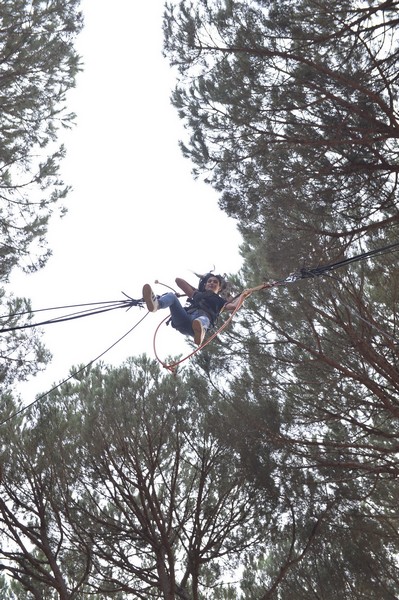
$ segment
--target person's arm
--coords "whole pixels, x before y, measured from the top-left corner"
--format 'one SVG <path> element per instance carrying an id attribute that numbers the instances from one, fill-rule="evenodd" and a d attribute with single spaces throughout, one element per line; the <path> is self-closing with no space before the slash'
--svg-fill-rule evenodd
<path id="1" fill-rule="evenodd" d="M 239 303 L 240 303 L 250 294 L 246 294 L 246 290 L 244 290 L 238 297 L 226 303 L 222 309 L 222 311 L 228 311 L 230 312 L 235 310 Z"/>
<path id="2" fill-rule="evenodd" d="M 273 287 L 274 283 L 265 284 L 265 283 L 260 285 L 253 288 L 249 288 L 245 290 L 236 298 L 231 301 L 226 303 L 221 311 L 227 310 L 225 311 L 234 311 L 240 303 L 241 303 L 254 292 L 266 288 Z"/>
<path id="3" fill-rule="evenodd" d="M 182 289 L 185 294 L 190 298 L 192 298 L 194 294 L 198 290 L 192 286 L 187 282 L 184 280 L 180 278 L 176 278 L 175 281 L 179 288 Z"/>

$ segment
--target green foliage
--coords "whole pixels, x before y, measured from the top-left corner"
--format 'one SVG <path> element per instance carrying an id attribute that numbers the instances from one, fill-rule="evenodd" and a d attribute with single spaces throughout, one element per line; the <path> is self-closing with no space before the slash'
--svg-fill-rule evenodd
<path id="1" fill-rule="evenodd" d="M 195 3 L 169 2 L 164 17 L 165 54 L 178 71 L 178 82 L 171 98 L 188 131 L 181 150 L 193 161 L 195 175 L 202 175 L 220 192 L 220 206 L 237 221 L 243 237 L 243 286 L 283 277 L 303 266 L 315 266 L 397 241 L 397 133 L 398 3 L 301 1 L 199 1 Z M 399 539 L 397 535 L 397 440 L 399 396 L 397 310 L 399 284 L 395 253 L 335 273 L 329 278 L 308 280 L 255 294 L 248 300 L 218 346 L 196 362 L 212 388 L 220 390 L 221 403 L 213 421 L 214 433 L 237 453 L 250 481 L 275 501 L 275 518 L 267 522 L 267 544 L 246 557 L 241 589 L 244 599 L 313 598 L 336 599 L 394 598 L 399 594 L 395 573 Z"/>
<path id="2" fill-rule="evenodd" d="M 271 258 L 277 263 L 280 255 L 288 262 L 295 258 L 293 249 L 311 258 L 320 256 L 320 250 L 334 254 L 354 236 L 372 236 L 376 229 L 398 222 L 395 203 L 397 163 L 396 63 L 397 53 L 395 2 L 381 7 L 372 5 L 359 7 L 357 3 L 315 2 L 208 2 L 203 0 L 188 8 L 187 2 L 169 3 L 165 16 L 165 54 L 181 73 L 172 100 L 191 135 L 183 144 L 183 151 L 196 164 L 196 174 L 203 173 L 214 187 L 221 192 L 221 207 L 238 221 L 240 230 L 246 235 L 254 234 L 276 249 Z"/>
<path id="3" fill-rule="evenodd" d="M 2 498 L 0 502 L 0 525 L 3 544 L 0 555 L 9 562 L 8 573 L 22 585 L 39 593 L 42 588 L 63 598 L 72 598 L 91 591 L 110 598 L 122 590 L 127 597 L 147 598 L 151 597 L 212 598 L 214 589 L 223 590 L 223 578 L 238 565 L 240 556 L 259 543 L 259 520 L 266 522 L 270 515 L 270 502 L 262 491 L 264 506 L 260 503 L 253 486 L 245 481 L 236 455 L 212 434 L 208 413 L 216 399 L 196 396 L 198 388 L 183 380 L 161 375 L 158 365 L 142 356 L 116 369 L 100 366 L 88 369 L 83 377 L 69 382 L 40 403 L 23 426 L 10 425 L 4 440 Z"/>
<path id="4" fill-rule="evenodd" d="M 337 600 L 389 599 L 398 597 L 398 473 L 397 452 L 399 391 L 397 330 L 399 278 L 393 253 L 319 277 L 251 295 L 226 331 L 175 378 L 162 375 L 157 365 L 143 356 L 117 368 L 91 366 L 40 403 L 23 421 L 15 420 L 4 429 L 2 452 L 3 475 L 0 505 L 1 556 L 14 587 L 27 597 L 82 597 L 274 600 L 287 598 Z M 302 265 L 313 266 L 396 241 L 397 209 L 397 3 L 285 1 L 203 1 L 168 3 L 164 22 L 165 52 L 180 73 L 173 99 L 190 135 L 181 148 L 221 194 L 221 206 L 238 220 L 244 238 L 242 279 L 248 284 L 285 276 Z M 13 400 L 6 396 L 8 412 Z"/>
<path id="5" fill-rule="evenodd" d="M 60 127 L 69 127 L 74 117 L 66 112 L 65 104 L 67 91 L 75 85 L 75 78 L 79 68 L 79 58 L 74 50 L 73 43 L 82 26 L 81 16 L 78 11 L 79 1 L 30 2 L 26 0 L 12 0 L 2 3 L 0 10 L 0 131 L 1 237 L 2 259 L 0 276 L 2 280 L 7 278 L 12 267 L 19 263 L 27 270 L 39 268 L 47 256 L 44 237 L 48 220 L 54 203 L 66 197 L 67 189 L 58 176 L 59 164 L 64 155 L 64 149 L 55 147 L 57 132 Z"/>
<path id="6" fill-rule="evenodd" d="M 7 285 L 11 270 L 17 266 L 29 272 L 41 268 L 49 256 L 45 238 L 49 219 L 56 204 L 65 199 L 68 189 L 59 178 L 59 165 L 65 153 L 63 146 L 57 148 L 57 135 L 60 128 L 71 126 L 74 116 L 66 111 L 66 94 L 74 85 L 79 68 L 79 59 L 73 45 L 83 23 L 79 10 L 79 0 L 55 0 L 50 2 L 21 0 L 10 0 L 0 5 L 0 284 Z M 48 355 L 40 343 L 38 333 L 20 330 L 2 333 L 0 347 L 0 389 L 3 401 L 3 410 L 7 413 L 5 394 L 12 384 L 36 373 L 48 360 Z M 2 329 L 24 326 L 31 319 L 29 302 L 6 294 L 0 286 Z"/>

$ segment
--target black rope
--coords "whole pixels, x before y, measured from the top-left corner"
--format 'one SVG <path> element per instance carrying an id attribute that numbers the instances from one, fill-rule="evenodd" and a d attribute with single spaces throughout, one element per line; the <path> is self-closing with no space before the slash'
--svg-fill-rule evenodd
<path id="1" fill-rule="evenodd" d="M 94 315 L 122 308 L 128 310 L 134 306 L 143 307 L 143 299 L 134 299 L 124 294 L 127 296 L 127 300 L 110 301 L 106 301 L 94 303 L 78 304 L 27 311 L 23 311 L 18 313 L 0 316 L 0 319 L 11 319 L 15 317 L 42 312 L 46 312 L 70 308 L 91 307 L 97 307 L 74 312 L 38 322 L 30 323 L 8 327 L 4 327 L 0 329 L 0 333 L 3 333 L 17 330 L 37 327 L 55 323 L 63 322 Z"/>
<path id="2" fill-rule="evenodd" d="M 331 271 L 358 261 L 365 260 L 377 255 L 381 255 L 399 250 L 399 242 L 379 248 L 332 263 L 326 265 L 313 268 L 302 268 L 297 272 L 290 275 L 286 278 L 275 283 L 290 283 L 301 279 L 318 277 Z"/>
<path id="3" fill-rule="evenodd" d="M 11 414 L 7 418 L 0 422 L 0 426 L 6 423 L 25 411 L 29 409 L 45 397 L 57 389 L 93 364 L 95 362 L 101 358 L 132 332 L 136 328 L 140 325 L 143 320 L 148 316 L 149 312 L 147 312 L 138 322 L 123 335 L 110 346 L 95 358 L 85 365 L 76 371 L 46 392 L 38 397 L 32 402 Z"/>

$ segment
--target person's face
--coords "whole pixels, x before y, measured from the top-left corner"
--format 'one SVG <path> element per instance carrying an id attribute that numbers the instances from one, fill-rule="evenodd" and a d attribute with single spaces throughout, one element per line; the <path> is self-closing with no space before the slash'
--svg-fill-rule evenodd
<path id="1" fill-rule="evenodd" d="M 218 294 L 221 289 L 221 285 L 218 279 L 218 278 L 212 276 L 210 277 L 209 277 L 205 285 L 205 290 L 208 291 L 213 291 L 211 292 Z"/>

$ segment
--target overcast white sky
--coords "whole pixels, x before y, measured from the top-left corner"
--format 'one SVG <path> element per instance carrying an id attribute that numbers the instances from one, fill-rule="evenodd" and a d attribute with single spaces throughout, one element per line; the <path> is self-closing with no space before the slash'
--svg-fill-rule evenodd
<path id="1" fill-rule="evenodd" d="M 74 187 L 67 201 L 68 213 L 63 219 L 51 221 L 48 240 L 54 254 L 44 269 L 35 275 L 12 277 L 13 293 L 31 298 L 33 309 L 69 304 L 123 299 L 122 290 L 134 298 L 141 298 L 142 284 L 158 280 L 174 286 L 174 277 L 180 276 L 197 283 L 190 271 L 203 272 L 215 267 L 217 272 L 236 272 L 242 263 L 239 251 L 241 240 L 234 222 L 218 208 L 217 195 L 210 186 L 193 179 L 190 162 L 181 156 L 177 141 L 183 136 L 182 125 L 169 99 L 175 76 L 161 54 L 163 0 L 140 2 L 132 0 L 82 0 L 85 25 L 76 47 L 83 58 L 84 70 L 78 78 L 77 87 L 68 96 L 68 108 L 77 113 L 77 125 L 61 138 L 67 146 L 67 157 L 62 166 L 63 179 Z M 89 362 L 125 333 L 144 314 L 144 310 L 133 308 L 128 312 L 120 310 L 71 322 L 46 327 L 44 340 L 54 357 L 46 372 L 19 390 L 25 402 L 31 402 L 33 394 L 45 392 L 50 385 L 66 377 L 72 365 Z M 165 311 L 147 317 L 140 327 L 104 357 L 103 361 L 117 365 L 127 357 L 145 352 L 153 357 L 152 338 L 158 322 L 166 315 Z M 160 354 L 184 352 L 188 348 L 180 334 L 165 326 L 159 338 Z M 167 290 L 154 286 L 161 293 Z"/>

